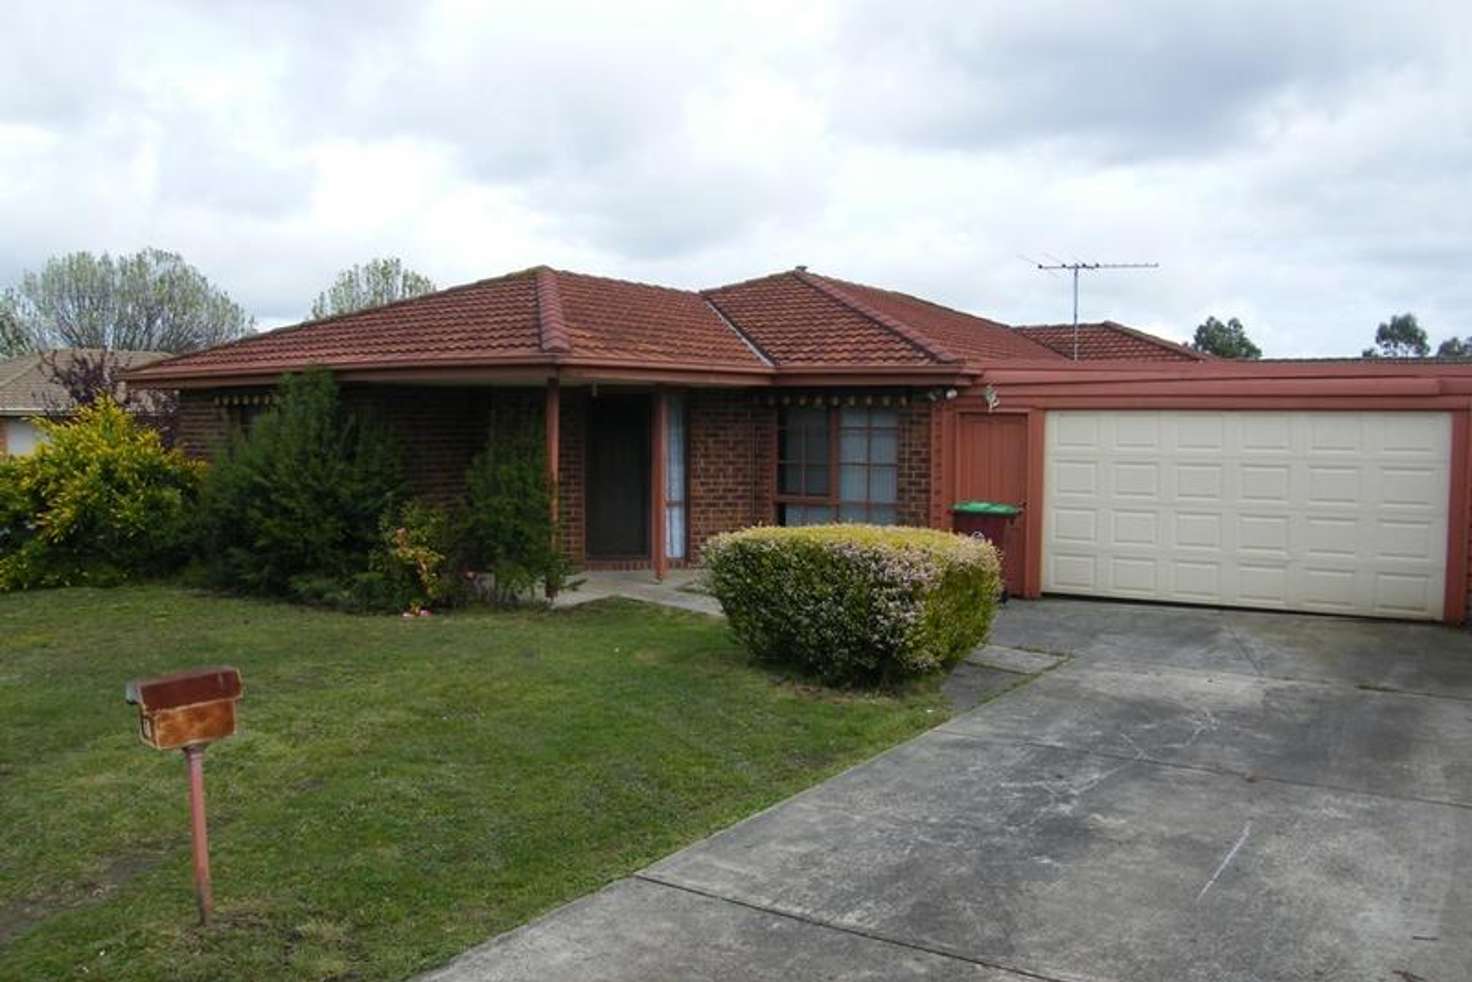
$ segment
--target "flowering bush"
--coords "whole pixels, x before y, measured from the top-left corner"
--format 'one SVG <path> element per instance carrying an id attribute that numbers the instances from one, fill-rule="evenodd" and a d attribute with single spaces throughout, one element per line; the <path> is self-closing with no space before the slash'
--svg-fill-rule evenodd
<path id="1" fill-rule="evenodd" d="M 383 574 L 392 605 L 413 614 L 434 606 L 448 606 L 461 601 L 465 592 L 465 581 L 455 560 L 459 530 L 448 511 L 414 499 L 398 509 L 386 513 L 381 522 L 382 547 L 372 558 L 371 568 Z"/>
<path id="2" fill-rule="evenodd" d="M 132 576 L 162 572 L 181 560 L 186 548 L 188 516 L 199 491 L 204 466 L 164 447 L 157 432 L 142 425 L 105 395 L 65 420 L 37 420 L 46 440 L 30 455 L 0 458 L 0 589 L 112 583 Z"/>
<path id="3" fill-rule="evenodd" d="M 849 684 L 887 683 L 952 665 L 986 637 L 994 614 L 1000 579 L 999 559 L 994 548 L 984 541 L 935 530 L 845 524 L 794 528 L 760 527 L 716 536 L 703 547 L 711 586 L 740 642 L 760 659 L 790 663 L 829 682 Z"/>

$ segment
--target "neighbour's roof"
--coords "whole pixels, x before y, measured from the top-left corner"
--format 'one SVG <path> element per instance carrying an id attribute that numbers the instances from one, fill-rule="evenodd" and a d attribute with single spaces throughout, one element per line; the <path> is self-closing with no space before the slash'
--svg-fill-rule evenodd
<path id="1" fill-rule="evenodd" d="M 0 415 L 9 416 L 38 415 L 65 409 L 70 406 L 71 400 L 65 388 L 54 381 L 51 363 L 62 370 L 78 358 L 96 358 L 102 355 L 101 349 L 68 348 L 45 353 L 30 353 L 0 361 Z M 122 369 L 137 368 L 166 357 L 164 352 L 116 350 L 108 353 Z"/>
<path id="2" fill-rule="evenodd" d="M 377 307 L 271 331 L 154 364 L 129 376 L 152 385 L 252 381 L 311 366 L 357 371 L 375 379 L 385 372 L 566 367 L 620 370 L 624 379 L 665 370 L 724 375 L 732 379 L 769 380 L 777 374 L 874 374 L 888 379 L 966 377 L 997 361 L 1065 363 L 1061 353 L 1032 334 L 909 295 L 811 273 L 804 267 L 698 292 L 537 267 Z M 1113 324 L 1122 336 L 1155 359 L 1184 349 Z"/>
<path id="3" fill-rule="evenodd" d="M 1100 360 L 1201 361 L 1210 360 L 1212 356 L 1193 350 L 1184 345 L 1111 321 L 1078 324 L 1077 356 L 1079 360 Z M 1074 357 L 1075 330 L 1072 324 L 1022 326 L 1016 329 L 1027 337 L 1070 359 Z"/>

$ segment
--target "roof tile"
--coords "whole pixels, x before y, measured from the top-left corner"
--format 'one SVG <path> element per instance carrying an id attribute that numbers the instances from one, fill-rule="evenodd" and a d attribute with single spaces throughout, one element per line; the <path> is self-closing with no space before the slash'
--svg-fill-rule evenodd
<path id="1" fill-rule="evenodd" d="M 927 365 L 939 363 L 939 358 L 904 337 L 789 270 L 761 278 L 708 290 L 703 294 L 725 316 L 780 365 L 869 365 L 884 366 Z"/>
<path id="2" fill-rule="evenodd" d="M 1174 342 L 1110 321 L 1078 324 L 1078 360 L 1185 361 L 1211 360 L 1209 356 Z M 1021 326 L 1017 331 L 1071 360 L 1074 352 L 1074 329 L 1072 324 Z"/>

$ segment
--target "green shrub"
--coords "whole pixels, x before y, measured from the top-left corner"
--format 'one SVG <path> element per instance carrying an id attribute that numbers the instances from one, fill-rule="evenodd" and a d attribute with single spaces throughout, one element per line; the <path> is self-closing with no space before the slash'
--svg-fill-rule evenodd
<path id="1" fill-rule="evenodd" d="M 553 493 L 543 442 L 531 428 L 520 432 L 496 433 L 489 447 L 474 459 L 467 473 L 466 547 L 469 566 L 492 576 L 492 598 L 503 605 L 517 602 L 540 585 L 549 599 L 566 587 L 571 567 L 555 545 L 556 527 L 551 515 Z"/>
<path id="2" fill-rule="evenodd" d="M 954 664 L 986 637 L 995 611 L 1000 575 L 996 550 L 984 541 L 933 530 L 844 524 L 795 528 L 761 527 L 720 535 L 706 542 L 703 552 L 712 592 L 720 601 L 738 640 L 758 658 L 790 664 L 827 682 L 845 684 L 885 684 Z"/>
<path id="3" fill-rule="evenodd" d="M 36 421 L 46 439 L 31 455 L 0 458 L 0 589 L 110 583 L 137 576 L 163 572 L 182 560 L 187 550 L 188 516 L 197 496 L 204 466 L 163 447 L 157 432 L 142 425 L 105 395 L 63 421 Z"/>
<path id="4" fill-rule="evenodd" d="M 368 571 L 370 557 L 380 545 L 380 519 L 403 499 L 404 483 L 399 445 L 380 420 L 345 408 L 329 372 L 315 370 L 283 378 L 271 407 L 244 432 L 235 434 L 211 467 L 201 495 L 198 542 L 199 557 L 208 581 L 217 586 L 252 593 L 293 596 L 320 595 L 324 580 L 348 589 L 355 577 Z M 303 582 L 317 585 L 310 592 L 302 589 Z"/>

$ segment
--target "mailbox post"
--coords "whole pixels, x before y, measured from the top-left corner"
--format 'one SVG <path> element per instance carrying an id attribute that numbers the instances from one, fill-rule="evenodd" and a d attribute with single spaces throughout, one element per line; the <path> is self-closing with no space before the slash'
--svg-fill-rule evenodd
<path id="1" fill-rule="evenodd" d="M 235 705 L 243 693 L 239 671 L 226 665 L 180 672 L 151 679 L 129 681 L 124 691 L 127 702 L 138 706 L 140 740 L 158 750 L 182 749 L 187 764 L 196 892 L 201 925 L 208 924 L 213 906 L 203 782 L 203 759 L 207 744 L 235 733 Z"/>

